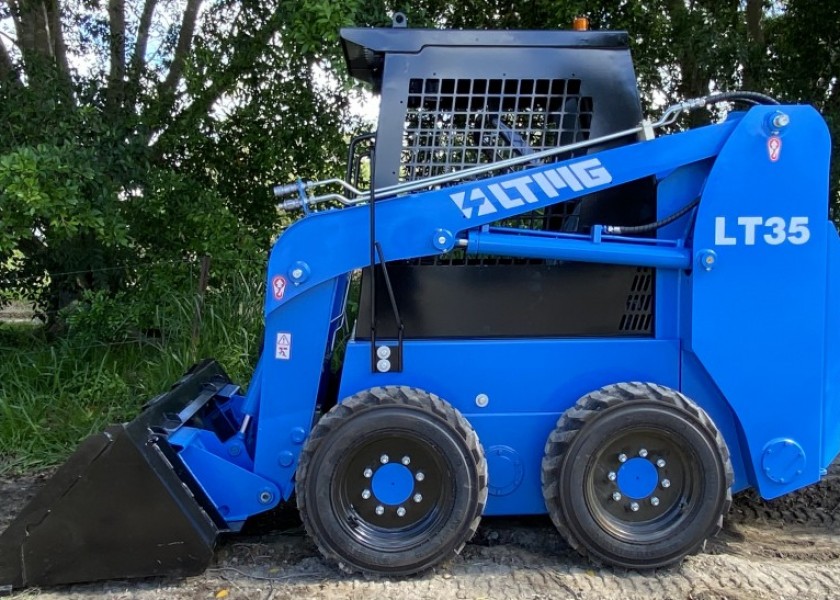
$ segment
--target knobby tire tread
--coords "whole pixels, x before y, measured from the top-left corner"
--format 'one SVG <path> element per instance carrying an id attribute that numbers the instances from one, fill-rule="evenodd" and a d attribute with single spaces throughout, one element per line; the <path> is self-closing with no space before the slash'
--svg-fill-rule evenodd
<path id="1" fill-rule="evenodd" d="M 714 529 L 708 537 L 713 537 L 722 529 L 724 516 L 729 512 L 732 502 L 731 486 L 734 480 L 734 473 L 728 448 L 719 430 L 704 410 L 679 391 L 653 383 L 637 382 L 623 382 L 603 387 L 584 396 L 562 415 L 546 443 L 541 472 L 542 491 L 552 522 L 570 546 L 596 564 L 602 564 L 602 560 L 592 555 L 566 524 L 560 504 L 560 489 L 557 480 L 565 453 L 581 430 L 602 411 L 624 403 L 651 399 L 674 407 L 696 419 L 712 437 L 723 462 L 726 485 L 725 498 Z M 702 548 L 702 544 L 689 554 L 695 554 Z"/>
<path id="2" fill-rule="evenodd" d="M 411 406 L 429 412 L 453 427 L 464 441 L 477 468 L 479 493 L 477 506 L 463 542 L 455 548 L 454 555 L 460 554 L 465 544 L 474 537 L 487 502 L 488 490 L 487 462 L 476 433 L 461 413 L 437 396 L 420 389 L 407 386 L 381 386 L 362 391 L 351 396 L 335 406 L 319 420 L 308 437 L 300 456 L 295 481 L 305 482 L 312 464 L 312 460 L 321 442 L 352 416 L 375 407 L 393 405 Z M 297 506 L 308 534 L 324 557 L 348 574 L 362 572 L 375 575 L 384 574 L 347 565 L 339 555 L 323 545 L 307 523 L 307 495 L 305 485 L 296 485 Z"/>

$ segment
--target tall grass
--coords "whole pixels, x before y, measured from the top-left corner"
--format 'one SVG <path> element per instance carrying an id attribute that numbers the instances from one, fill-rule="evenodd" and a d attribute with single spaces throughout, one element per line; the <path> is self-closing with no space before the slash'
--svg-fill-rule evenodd
<path id="1" fill-rule="evenodd" d="M 243 276 L 239 280 L 207 291 L 202 304 L 202 318 L 197 339 L 192 336 L 198 296 L 188 295 L 168 299 L 166 331 L 159 337 L 137 336 L 133 340 L 107 343 L 84 342 L 72 336 L 50 343 L 42 327 L 28 324 L 0 324 L 0 473 L 5 474 L 45 467 L 62 461 L 85 437 L 109 424 L 131 420 L 147 400 L 166 389 L 179 378 L 190 365 L 205 357 L 216 357 L 235 382 L 246 385 L 258 358 L 263 304 L 262 285 Z"/>

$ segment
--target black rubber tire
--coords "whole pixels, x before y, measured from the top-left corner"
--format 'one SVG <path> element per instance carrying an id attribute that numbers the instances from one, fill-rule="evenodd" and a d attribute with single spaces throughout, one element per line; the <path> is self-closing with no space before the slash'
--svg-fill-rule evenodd
<path id="1" fill-rule="evenodd" d="M 706 412 L 680 392 L 655 384 L 634 382 L 610 385 L 584 396 L 560 418 L 546 445 L 541 474 L 543 494 L 551 518 L 560 533 L 573 548 L 594 560 L 621 567 L 639 569 L 663 567 L 677 562 L 702 547 L 707 539 L 719 531 L 731 504 L 732 468 L 727 447 L 720 433 Z M 626 495 L 614 501 L 609 485 L 618 486 L 610 479 L 622 467 L 621 458 L 642 456 L 642 446 L 656 474 L 655 485 L 649 497 L 636 501 Z M 655 466 L 661 457 L 664 467 Z"/>
<path id="2" fill-rule="evenodd" d="M 362 572 L 380 575 L 407 575 L 422 572 L 457 554 L 474 535 L 487 500 L 487 464 L 477 436 L 471 426 L 457 410 L 436 396 L 414 388 L 390 386 L 373 388 L 357 394 L 334 406 L 315 426 L 302 451 L 296 477 L 297 504 L 306 529 L 324 556 L 346 572 Z M 403 501 L 409 513 L 397 518 L 398 507 L 389 504 L 385 516 L 376 516 L 372 503 L 379 504 L 375 497 L 363 501 L 358 486 L 371 486 L 358 473 L 379 469 L 378 457 L 390 452 L 391 456 L 411 455 L 412 489 L 410 499 Z M 415 505 L 413 494 L 422 491 L 423 500 Z M 417 472 L 423 470 L 423 484 L 417 480 Z"/>

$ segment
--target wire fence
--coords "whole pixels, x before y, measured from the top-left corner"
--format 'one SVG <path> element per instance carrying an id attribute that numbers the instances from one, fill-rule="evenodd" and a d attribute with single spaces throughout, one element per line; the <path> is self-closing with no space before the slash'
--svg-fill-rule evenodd
<path id="1" fill-rule="evenodd" d="M 59 277 L 72 275 L 91 274 L 120 271 L 135 270 L 142 267 L 150 267 L 159 266 L 167 264 L 188 264 L 194 266 L 198 266 L 204 256 L 197 257 L 186 257 L 178 259 L 172 259 L 149 261 L 134 261 L 118 266 L 102 267 L 44 273 L 45 276 L 54 277 Z M 261 259 L 211 257 L 213 262 L 234 263 L 257 263 L 266 264 L 267 258 Z M 28 277 L 11 277 L 4 275 L 10 281 L 29 281 Z"/>
<path id="2" fill-rule="evenodd" d="M 236 272 L 235 265 L 265 265 L 268 258 L 213 257 L 201 256 L 161 260 L 138 260 L 116 266 L 110 266 L 53 272 L 47 275 L 52 278 L 77 275 L 90 275 L 123 271 L 142 274 L 146 270 L 168 265 L 184 265 L 188 270 L 181 282 L 185 286 L 180 291 L 187 300 L 192 315 L 182 314 L 179 320 L 181 324 L 190 324 L 192 344 L 197 345 L 205 309 L 205 296 L 211 285 L 212 276 L 228 283 L 238 283 L 231 279 L 232 272 Z M 148 347 L 162 349 L 167 340 L 163 337 L 145 335 L 141 332 L 126 333 L 126 339 L 105 340 L 73 345 L 70 340 L 60 337 L 51 342 L 33 336 L 31 343 L 36 343 L 39 347 L 31 350 L 25 347 L 10 347 L 0 338 L 0 354 L 12 353 L 16 356 L 42 355 L 49 352 L 80 352 L 126 346 Z M 67 307 L 57 309 L 35 308 L 25 301 L 16 300 L 11 308 L 7 306 L 0 310 L 0 332 L 4 325 L 34 323 L 41 321 L 48 323 L 69 311 Z M 259 279 L 255 281 L 257 270 L 249 268 L 248 282 L 259 288 L 263 285 L 264 268 L 259 269 Z M 23 277 L 14 278 L 7 273 L 2 276 L 9 286 L 28 283 L 31 279 Z M 222 264 L 226 267 L 211 272 L 211 264 Z"/>

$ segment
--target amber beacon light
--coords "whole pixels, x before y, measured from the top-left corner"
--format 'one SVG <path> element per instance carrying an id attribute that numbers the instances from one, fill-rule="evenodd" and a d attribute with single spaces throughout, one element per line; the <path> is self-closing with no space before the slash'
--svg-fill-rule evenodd
<path id="1" fill-rule="evenodd" d="M 583 16 L 579 16 L 574 18 L 573 23 L 573 30 L 578 31 L 585 31 L 589 30 L 589 19 Z"/>

